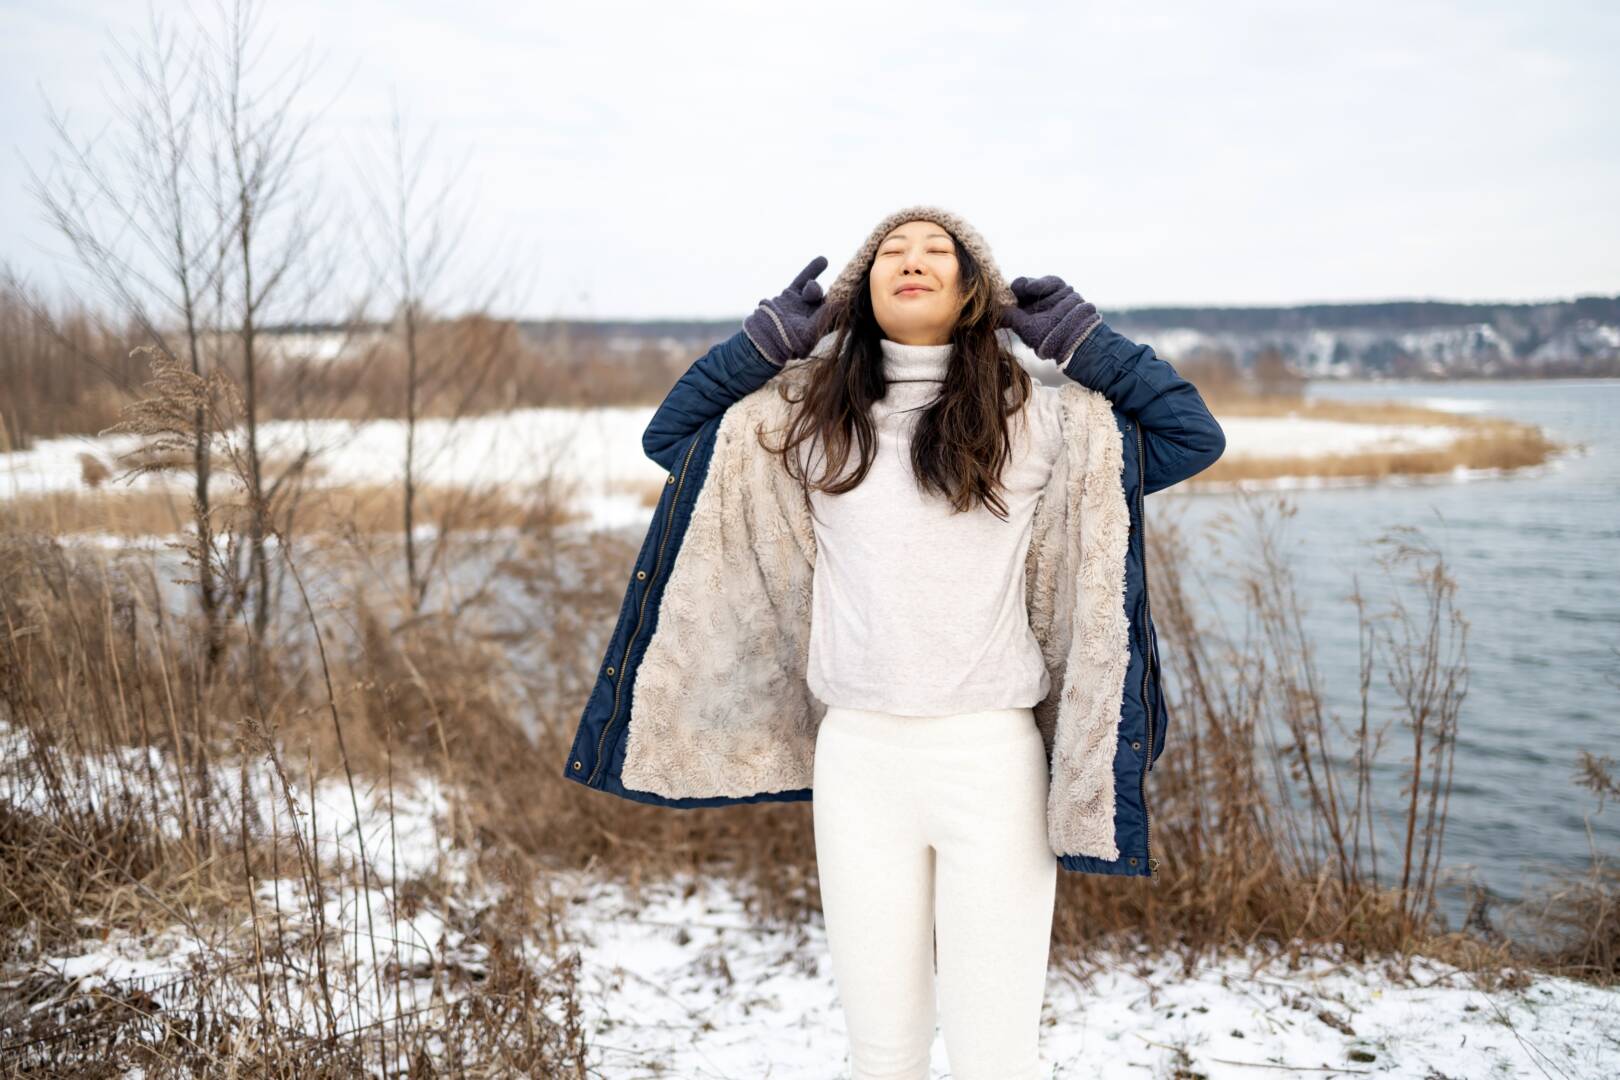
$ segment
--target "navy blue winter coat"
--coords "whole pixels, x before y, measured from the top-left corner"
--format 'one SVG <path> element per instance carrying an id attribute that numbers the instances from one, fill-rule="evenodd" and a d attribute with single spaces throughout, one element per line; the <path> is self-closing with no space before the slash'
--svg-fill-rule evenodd
<path id="1" fill-rule="evenodd" d="M 679 808 L 810 800 L 815 730 L 825 707 L 808 692 L 804 677 L 815 544 L 805 500 L 776 458 L 757 446 L 756 431 L 780 427 L 788 415 L 776 382 L 797 377 L 798 361 L 778 369 L 740 331 L 709 350 L 677 381 L 644 430 L 643 448 L 668 474 L 563 770 L 570 780 L 635 801 Z M 1150 841 L 1147 775 L 1166 744 L 1168 719 L 1143 557 L 1143 498 L 1207 469 L 1224 452 L 1225 437 L 1196 388 L 1147 345 L 1134 343 L 1102 323 L 1062 367 L 1066 452 L 1038 506 L 1026 574 L 1031 624 L 1053 675 L 1051 693 L 1035 710 L 1051 767 L 1048 830 L 1054 854 L 1067 871 L 1152 877 L 1158 866 Z"/>

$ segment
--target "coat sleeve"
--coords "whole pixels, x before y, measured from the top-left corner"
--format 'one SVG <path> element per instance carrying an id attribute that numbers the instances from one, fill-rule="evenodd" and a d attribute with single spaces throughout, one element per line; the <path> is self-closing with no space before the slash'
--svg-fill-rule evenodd
<path id="1" fill-rule="evenodd" d="M 642 443 L 646 455 L 666 470 L 673 470 L 680 446 L 708 421 L 722 414 L 732 404 L 767 382 L 783 369 L 762 355 L 745 331 L 740 331 L 714 346 L 696 360 L 674 385 L 654 413 L 643 434 Z"/>
<path id="2" fill-rule="evenodd" d="M 1141 422 L 1144 459 L 1143 493 L 1147 495 L 1188 479 L 1213 464 L 1225 450 L 1225 436 L 1195 386 L 1181 375 L 1149 345 L 1136 344 L 1100 321 L 1081 342 L 1061 369 L 1066 376 L 1104 394 L 1121 412 Z"/>

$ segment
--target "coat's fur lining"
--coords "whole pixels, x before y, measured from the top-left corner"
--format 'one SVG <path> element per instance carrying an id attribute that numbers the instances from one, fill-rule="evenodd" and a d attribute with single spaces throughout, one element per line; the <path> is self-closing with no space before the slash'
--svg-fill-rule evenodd
<path id="1" fill-rule="evenodd" d="M 1123 439 L 1106 396 L 1077 384 L 1061 387 L 1066 451 L 1059 459 L 1035 520 L 1028 565 L 1027 596 L 1032 629 L 1041 644 L 1055 689 L 1034 710 L 1047 745 L 1050 767 L 1047 825 L 1049 842 L 1056 855 L 1079 854 L 1112 861 L 1119 857 L 1114 828 L 1115 760 L 1125 680 L 1130 658 L 1130 629 L 1125 610 L 1125 580 L 1130 521 L 1123 485 Z"/>
<path id="2" fill-rule="evenodd" d="M 786 407 L 776 385 L 785 373 L 730 406 L 718 425 L 712 457 L 659 605 L 657 625 L 638 670 L 632 694 L 622 784 L 671 798 L 748 795 L 811 786 L 816 732 L 825 709 L 806 685 L 815 544 L 809 509 L 797 484 L 757 441 L 756 428 L 764 421 L 768 431 L 786 421 Z"/>
<path id="3" fill-rule="evenodd" d="M 806 686 L 815 543 L 808 506 L 777 457 L 758 445 L 759 429 L 776 441 L 790 410 L 775 383 L 794 376 L 787 372 L 732 405 L 720 421 L 710 465 L 664 591 L 656 627 L 639 667 L 632 694 L 621 780 L 625 787 L 670 798 L 738 796 L 811 787 L 816 733 L 825 709 Z M 1077 383 L 1060 387 L 1066 445 L 1035 513 L 1026 568 L 1026 595 L 1032 627 L 1047 663 L 1053 689 L 1033 710 L 1051 763 L 1047 834 L 1054 854 L 1118 859 L 1114 833 L 1114 758 L 1129 650 L 1124 591 L 1129 516 L 1122 485 L 1123 443 L 1106 397 Z"/>

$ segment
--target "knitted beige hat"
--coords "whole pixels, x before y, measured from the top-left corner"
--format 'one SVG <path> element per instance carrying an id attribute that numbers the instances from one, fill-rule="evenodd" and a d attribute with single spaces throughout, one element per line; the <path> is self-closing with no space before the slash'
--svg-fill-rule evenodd
<path id="1" fill-rule="evenodd" d="M 951 234 L 959 245 L 970 253 L 990 279 L 996 303 L 1003 305 L 1016 304 L 1016 298 L 1002 276 L 985 241 L 979 232 L 958 215 L 940 207 L 923 205 L 907 207 L 896 211 L 879 222 L 827 290 L 825 302 L 830 305 L 843 305 L 861 284 L 875 257 L 878 246 L 887 233 L 899 225 L 912 220 L 927 220 L 939 225 Z"/>

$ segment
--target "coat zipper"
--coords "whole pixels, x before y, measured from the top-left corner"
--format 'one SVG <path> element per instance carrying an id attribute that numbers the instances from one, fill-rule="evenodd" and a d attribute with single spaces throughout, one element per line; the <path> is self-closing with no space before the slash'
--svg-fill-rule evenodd
<path id="1" fill-rule="evenodd" d="M 1140 776 L 1140 795 L 1143 808 L 1145 832 L 1145 849 L 1150 877 L 1156 881 L 1158 877 L 1158 862 L 1152 855 L 1151 836 L 1151 817 L 1149 813 L 1145 777 L 1152 767 L 1156 704 L 1149 702 L 1150 679 L 1153 672 L 1153 654 L 1150 627 L 1150 611 L 1146 563 L 1145 514 L 1145 460 L 1140 419 L 1135 422 L 1136 432 L 1136 450 L 1138 461 L 1138 514 L 1142 561 L 1144 616 L 1143 632 L 1144 668 L 1142 698 L 1146 712 L 1146 765 Z"/>
<path id="2" fill-rule="evenodd" d="M 694 435 L 686 453 L 671 501 L 653 570 L 649 579 L 640 604 L 636 626 L 627 642 L 618 670 L 614 690 L 614 707 L 609 719 L 604 725 L 598 744 L 595 764 L 586 784 L 593 783 L 601 769 L 606 738 L 617 717 L 622 686 L 628 664 L 628 657 L 644 620 L 646 604 L 662 565 L 665 547 L 671 530 L 676 507 L 684 482 L 689 464 L 699 440 L 698 436 Z"/>

